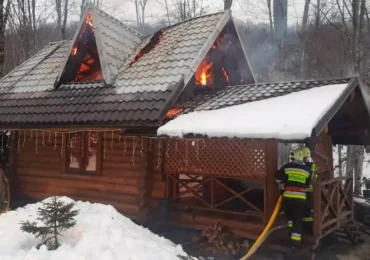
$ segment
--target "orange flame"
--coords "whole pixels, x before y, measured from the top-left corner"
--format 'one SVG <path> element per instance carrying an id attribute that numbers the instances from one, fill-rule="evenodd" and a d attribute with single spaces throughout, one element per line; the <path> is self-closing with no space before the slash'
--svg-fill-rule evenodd
<path id="1" fill-rule="evenodd" d="M 210 70 L 213 64 L 212 62 L 208 62 L 205 58 L 199 66 L 196 72 L 196 81 L 199 85 L 199 83 L 205 86 L 208 85 L 212 85 L 212 77 L 211 72 Z"/>
<path id="2" fill-rule="evenodd" d="M 93 27 L 92 21 L 92 17 L 91 12 L 88 12 L 87 16 L 86 17 L 86 22 L 89 26 L 90 24 L 91 29 L 94 30 Z"/>
<path id="3" fill-rule="evenodd" d="M 172 108 L 171 111 L 170 109 L 166 115 L 166 118 L 171 118 L 171 119 L 175 117 L 181 113 L 184 110 L 180 108 Z"/>
<path id="4" fill-rule="evenodd" d="M 230 83 L 229 77 L 227 72 L 223 66 L 222 69 L 222 70 L 225 78 L 228 84 Z"/>
<path id="5" fill-rule="evenodd" d="M 77 47 L 73 47 L 72 50 L 72 55 L 76 55 L 78 51 L 78 48 Z"/>

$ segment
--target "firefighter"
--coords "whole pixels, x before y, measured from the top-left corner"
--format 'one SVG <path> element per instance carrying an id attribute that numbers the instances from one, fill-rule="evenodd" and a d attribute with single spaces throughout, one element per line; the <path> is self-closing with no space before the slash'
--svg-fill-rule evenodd
<path id="1" fill-rule="evenodd" d="M 301 242 L 303 213 L 306 203 L 306 189 L 309 187 L 311 179 L 311 174 L 309 166 L 305 165 L 303 161 L 304 155 L 302 148 L 299 148 L 291 151 L 291 161 L 283 166 L 276 172 L 275 177 L 276 181 L 283 187 L 282 191 L 283 199 L 283 208 L 288 220 L 289 232 L 293 250 L 294 249 L 299 246 Z"/>
<path id="2" fill-rule="evenodd" d="M 305 231 L 309 234 L 312 234 L 313 230 L 313 187 L 312 183 L 313 181 L 316 177 L 316 165 L 313 160 L 311 156 L 311 152 L 309 148 L 307 147 L 301 147 L 301 148 L 303 152 L 303 159 L 304 163 L 308 166 L 311 172 L 311 179 L 309 187 L 306 190 L 306 204 L 304 209 L 303 222 L 303 227 Z"/>

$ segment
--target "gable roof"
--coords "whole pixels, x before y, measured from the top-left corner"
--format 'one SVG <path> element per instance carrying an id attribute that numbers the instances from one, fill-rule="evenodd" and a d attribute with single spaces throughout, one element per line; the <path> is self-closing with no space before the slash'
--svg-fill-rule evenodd
<path id="1" fill-rule="evenodd" d="M 117 75 L 120 68 L 127 62 L 129 58 L 144 38 L 142 34 L 129 27 L 123 23 L 102 11 L 95 8 L 92 4 L 88 4 L 88 6 L 85 10 L 85 13 L 80 23 L 79 30 L 77 30 L 70 46 L 70 53 L 72 53 L 73 46 L 78 39 L 88 15 L 91 16 L 91 21 L 94 31 L 94 35 L 99 56 L 104 80 L 108 84 L 112 84 L 114 79 Z M 61 68 L 58 79 L 59 80 L 61 76 L 69 58 L 68 54 L 65 59 L 64 67 Z"/>
<path id="2" fill-rule="evenodd" d="M 338 111 L 349 96 L 357 87 L 363 92 L 358 79 L 347 79 L 312 81 L 276 83 L 238 86 L 229 87 L 222 90 L 201 95 L 189 102 L 182 104 L 177 104 L 183 113 L 158 129 L 158 134 L 178 137 L 189 136 L 228 137 L 260 139 L 273 139 L 295 141 L 299 141 L 315 136 L 321 132 Z M 370 104 L 364 103 L 368 110 Z"/>
<path id="3" fill-rule="evenodd" d="M 67 41 L 52 43 L 6 76 L 0 80 L 0 92 L 3 93 L 0 98 L 0 124 L 4 127 L 48 127 L 52 125 L 105 125 L 133 127 L 155 127 L 160 125 L 167 112 L 177 99 L 221 31 L 230 20 L 231 15 L 229 11 L 198 17 L 164 29 L 161 41 L 134 63 L 130 63 L 140 51 L 151 42 L 151 37 L 147 38 L 132 52 L 137 41 L 141 37 L 104 13 L 96 10 L 91 10 L 93 22 L 99 54 L 104 61 L 102 67 L 106 68 L 104 78 L 113 77 L 120 64 L 124 63 L 111 85 L 100 82 L 66 83 L 55 89 L 54 84 L 67 61 L 74 41 Z M 131 44 L 128 40 L 132 36 L 135 41 Z"/>

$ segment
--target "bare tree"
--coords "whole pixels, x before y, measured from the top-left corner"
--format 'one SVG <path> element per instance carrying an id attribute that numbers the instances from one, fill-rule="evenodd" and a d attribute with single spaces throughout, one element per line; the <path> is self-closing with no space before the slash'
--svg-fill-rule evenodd
<path id="1" fill-rule="evenodd" d="M 307 42 L 306 29 L 308 20 L 309 8 L 310 4 L 310 0 L 305 0 L 304 10 L 303 14 L 302 23 L 302 27 L 301 31 L 302 37 L 302 42 L 301 61 L 301 67 L 302 69 L 301 74 L 302 78 L 307 78 L 308 71 L 307 70 L 307 63 L 305 60 L 306 57 L 305 52 L 306 40 Z"/>
<path id="2" fill-rule="evenodd" d="M 5 51 L 5 30 L 9 15 L 10 11 L 10 1 L 5 2 L 4 0 L 0 0 L 0 76 L 2 77 L 4 74 Z"/>
<path id="3" fill-rule="evenodd" d="M 276 43 L 279 51 L 280 61 L 281 62 L 286 59 L 286 54 L 287 26 L 287 0 L 274 0 L 273 10 L 274 24 L 274 34 Z"/>
<path id="4" fill-rule="evenodd" d="M 60 33 L 60 39 L 64 40 L 65 38 L 66 40 L 66 29 L 68 17 L 68 6 L 69 0 L 64 0 L 63 9 L 62 11 L 62 0 L 55 0 L 57 17 L 57 26 L 58 30 Z"/>
<path id="5" fill-rule="evenodd" d="M 136 13 L 136 19 L 137 25 L 139 28 L 143 26 L 144 26 L 145 22 L 145 12 L 148 1 L 149 0 L 134 0 L 135 7 Z M 167 5 L 167 2 L 166 3 Z"/>

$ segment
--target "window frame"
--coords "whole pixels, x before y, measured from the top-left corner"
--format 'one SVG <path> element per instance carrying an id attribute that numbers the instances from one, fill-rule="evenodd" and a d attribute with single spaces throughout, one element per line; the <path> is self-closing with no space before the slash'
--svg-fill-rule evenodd
<path id="1" fill-rule="evenodd" d="M 63 157 L 62 161 L 63 165 L 63 172 L 69 174 L 77 175 L 94 176 L 99 176 L 101 175 L 101 171 L 102 149 L 102 136 L 100 132 L 97 133 L 98 138 L 96 154 L 96 170 L 94 171 L 87 171 L 83 169 L 85 168 L 72 168 L 69 166 L 70 162 L 70 152 L 69 148 L 70 138 L 71 138 L 76 134 L 83 135 L 83 138 L 85 139 L 89 132 L 81 131 L 78 132 L 70 134 L 66 133 L 63 133 L 63 139 L 65 140 L 63 146 Z M 85 152 L 88 148 L 88 143 L 84 140 L 84 150 Z M 83 161 L 85 161 L 86 155 L 85 153 L 83 156 L 81 154 L 82 160 Z M 97 132 L 91 132 L 95 134 Z"/>

